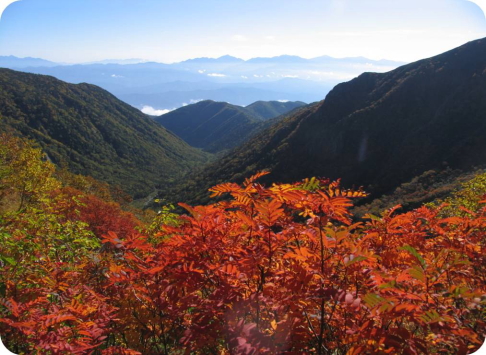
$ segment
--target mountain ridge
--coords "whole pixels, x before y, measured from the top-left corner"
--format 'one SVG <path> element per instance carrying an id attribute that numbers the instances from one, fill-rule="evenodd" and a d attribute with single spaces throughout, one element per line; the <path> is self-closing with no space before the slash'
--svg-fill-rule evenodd
<path id="1" fill-rule="evenodd" d="M 65 64 L 63 63 L 50 61 L 42 58 L 28 57 L 19 57 L 12 55 L 4 56 L 0 56 L 0 66 L 3 60 L 10 59 L 8 60 L 17 61 L 20 63 L 24 61 L 39 61 L 39 63 L 43 63 L 51 65 L 82 65 L 105 64 L 133 65 L 143 63 L 153 63 L 167 65 L 175 65 L 183 63 L 209 63 L 222 62 L 227 63 L 231 62 L 235 63 L 248 62 L 258 62 L 260 61 L 267 62 L 283 60 L 288 62 L 323 61 L 330 60 L 337 61 L 341 60 L 359 62 L 378 62 L 404 64 L 404 61 L 398 61 L 385 59 L 375 60 L 363 56 L 351 57 L 341 57 L 341 58 L 325 55 L 309 58 L 305 58 L 295 55 L 282 54 L 282 55 L 267 57 L 254 57 L 246 60 L 230 55 L 224 55 L 216 58 L 212 57 L 195 57 L 172 63 L 166 63 L 157 61 L 138 58 L 118 59 L 107 59 L 83 62 Z"/>
<path id="2" fill-rule="evenodd" d="M 29 57 L 24 57 L 22 58 L 11 55 L 9 56 L 0 56 L 0 67 L 8 67 L 12 66 L 18 68 L 37 67 L 35 66 L 48 67 L 52 67 L 62 65 L 58 63 L 39 58 Z"/>

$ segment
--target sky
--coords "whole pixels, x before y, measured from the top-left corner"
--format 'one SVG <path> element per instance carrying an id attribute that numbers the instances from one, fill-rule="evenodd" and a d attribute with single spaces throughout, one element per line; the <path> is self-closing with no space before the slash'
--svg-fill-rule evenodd
<path id="1" fill-rule="evenodd" d="M 385 59 L 409 62 L 438 54 L 475 39 L 486 37 L 486 0 L 325 0 L 72 0 L 19 0 L 6 7 L 0 19 L 0 55 L 12 55 L 20 57 L 35 57 L 63 63 L 78 63 L 110 59 L 140 58 L 151 61 L 170 63 L 198 57 L 215 57 L 231 55 L 244 59 L 285 55 L 296 55 L 307 58 L 329 55 L 335 57 L 363 56 L 372 59 Z M 0 0 L 0 11 L 12 0 Z"/>

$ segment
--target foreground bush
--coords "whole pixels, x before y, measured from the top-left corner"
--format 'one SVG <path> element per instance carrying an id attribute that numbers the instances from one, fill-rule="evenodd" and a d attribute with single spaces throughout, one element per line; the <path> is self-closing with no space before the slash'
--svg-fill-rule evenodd
<path id="1" fill-rule="evenodd" d="M 113 233 L 104 240 L 112 245 L 115 264 L 108 274 L 110 291 L 124 317 L 120 334 L 131 334 L 126 345 L 144 352 L 169 352 L 175 348 L 199 352 L 266 353 L 292 352 L 339 353 L 426 353 L 430 352 L 467 353 L 479 347 L 484 340 L 485 291 L 485 225 L 484 208 L 479 214 L 443 219 L 438 216 L 440 209 L 422 208 L 406 214 L 396 214 L 392 209 L 381 217 L 369 216 L 369 222 L 353 224 L 347 212 L 351 198 L 362 196 L 362 192 L 340 191 L 338 184 L 314 180 L 292 185 L 274 185 L 267 189 L 250 179 L 241 187 L 234 184 L 223 184 L 212 189 L 215 195 L 231 193 L 233 200 L 204 207 L 186 207 L 190 214 L 180 227 L 166 227 L 157 246 L 148 244 L 142 236 L 121 240 Z"/>

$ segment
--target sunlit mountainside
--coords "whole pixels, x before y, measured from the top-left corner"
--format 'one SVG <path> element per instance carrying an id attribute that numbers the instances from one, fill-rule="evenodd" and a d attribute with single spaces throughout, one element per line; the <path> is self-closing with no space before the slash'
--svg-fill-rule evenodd
<path id="1" fill-rule="evenodd" d="M 8 132 L 35 140 L 44 150 L 50 159 L 59 166 L 66 166 L 74 173 L 89 175 L 118 186 L 135 196 L 141 197 L 149 194 L 154 188 L 208 160 L 207 155 L 192 147 L 136 109 L 122 102 L 112 95 L 99 87 L 88 84 L 69 84 L 48 76 L 29 74 L 0 68 L 0 127 L 2 132 Z"/>

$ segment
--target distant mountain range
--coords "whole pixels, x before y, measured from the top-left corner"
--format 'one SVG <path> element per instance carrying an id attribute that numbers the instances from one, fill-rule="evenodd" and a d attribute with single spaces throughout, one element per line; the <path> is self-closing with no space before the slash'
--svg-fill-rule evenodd
<path id="1" fill-rule="evenodd" d="M 97 61 L 96 61 L 81 63 L 79 63 L 85 65 L 96 64 L 122 64 L 120 65 L 135 64 L 144 63 L 149 62 L 146 60 L 137 58 L 133 58 L 131 59 L 108 59 Z"/>
<path id="2" fill-rule="evenodd" d="M 211 58 L 205 57 L 190 59 L 179 63 L 181 64 L 198 64 L 219 63 L 241 63 L 246 62 L 242 59 L 238 58 L 228 55 L 227 55 L 217 58 Z"/>
<path id="3" fill-rule="evenodd" d="M 42 59 L 38 58 L 34 58 L 30 57 L 20 58 L 13 56 L 0 56 L 0 67 L 6 68 L 19 69 L 31 67 L 50 67 L 59 66 L 60 64 Z"/>
<path id="4" fill-rule="evenodd" d="M 312 176 L 342 178 L 345 186 L 362 185 L 376 197 L 383 193 L 388 193 L 401 184 L 431 169 L 441 170 L 447 167 L 467 170 L 486 163 L 486 39 L 481 39 L 434 57 L 403 66 L 387 73 L 365 73 L 347 83 L 338 84 L 326 97 L 324 101 L 300 109 L 295 113 L 262 131 L 218 161 L 186 178 L 190 185 L 183 183 L 172 191 L 177 198 L 192 202 L 204 202 L 208 200 L 207 188 L 223 181 L 239 181 L 260 170 L 269 169 L 273 172 L 266 177 L 267 181 L 289 182 Z"/>
<path id="5" fill-rule="evenodd" d="M 140 59 L 116 60 L 108 60 L 85 64 L 63 65 L 31 58 L 0 57 L 0 67 L 53 76 L 61 80 L 72 83 L 80 83 L 84 82 L 97 85 L 107 90 L 122 100 L 139 109 L 149 106 L 156 110 L 166 109 L 171 110 L 197 100 L 225 101 L 235 105 L 246 106 L 258 100 L 271 101 L 282 100 L 312 102 L 320 100 L 339 82 L 349 80 L 366 71 L 384 72 L 397 67 L 402 63 L 387 61 L 376 61 L 361 57 L 353 58 L 334 58 L 325 56 L 311 59 L 306 59 L 295 56 L 281 56 L 270 58 L 254 58 L 246 61 L 232 56 L 224 56 L 219 58 L 196 58 L 177 63 L 169 64 L 146 62 Z"/>
<path id="6" fill-rule="evenodd" d="M 266 122 L 270 119 L 279 116 L 305 104 L 301 102 L 282 102 L 272 101 L 268 102 L 258 101 L 246 107 L 237 106 L 222 102 L 217 102 L 206 100 L 177 109 L 153 119 L 180 137 L 193 147 L 201 148 L 212 153 L 216 153 L 236 147 L 260 130 L 267 126 Z"/>
<path id="7" fill-rule="evenodd" d="M 121 187 L 136 197 L 145 196 L 189 170 L 208 161 L 209 155 L 191 147 L 179 138 L 136 109 L 122 102 L 101 88 L 87 84 L 69 84 L 47 76 L 29 74 L 0 68 L 0 131 L 9 132 L 35 140 L 43 149 L 51 160 L 60 166 L 65 165 L 73 172 L 88 175 Z"/>
<path id="8" fill-rule="evenodd" d="M 171 64 L 166 64 L 147 60 L 139 58 L 121 59 L 110 59 L 72 64 L 58 63 L 38 58 L 27 57 L 23 58 L 12 56 L 0 56 L 0 65 L 10 65 L 18 67 L 24 67 L 28 63 L 40 66 L 47 65 L 51 66 L 68 65 L 66 66 L 75 65 L 108 64 L 120 64 L 124 65 L 144 63 L 151 63 L 167 65 L 180 66 L 195 64 L 207 64 L 224 63 L 228 64 L 255 63 L 288 63 L 299 64 L 312 62 L 315 63 L 332 63 L 377 64 L 394 66 L 405 63 L 394 61 L 384 59 L 380 60 L 374 60 L 363 57 L 353 57 L 337 58 L 326 55 L 308 59 L 293 55 L 283 55 L 272 57 L 258 57 L 245 60 L 232 56 L 226 55 L 216 58 L 204 57 L 194 58 Z"/>

